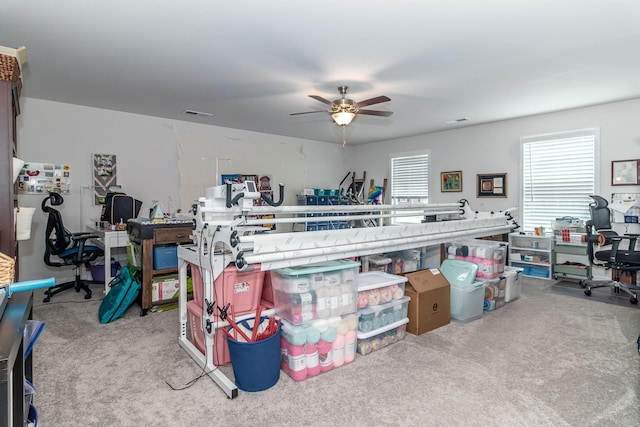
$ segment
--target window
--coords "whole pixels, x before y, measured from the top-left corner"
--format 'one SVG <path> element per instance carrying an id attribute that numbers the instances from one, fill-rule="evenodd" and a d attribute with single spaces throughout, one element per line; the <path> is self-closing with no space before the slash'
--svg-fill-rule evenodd
<path id="1" fill-rule="evenodd" d="M 535 227 L 546 227 L 550 229 L 556 218 L 563 217 L 572 217 L 586 220 L 590 217 L 588 205 L 592 200 L 589 195 L 596 194 L 598 171 L 598 159 L 599 129 L 589 129 L 537 136 L 522 137 L 521 164 L 522 175 L 521 204 L 522 231 L 533 231 Z"/>
<path id="2" fill-rule="evenodd" d="M 428 203 L 429 177 L 429 151 L 418 151 L 420 152 L 398 153 L 390 155 L 391 185 L 391 204 L 400 204 L 416 202 L 423 203 Z M 410 217 L 396 218 L 393 222 L 404 222 L 419 223 L 424 219 L 420 216 Z"/>

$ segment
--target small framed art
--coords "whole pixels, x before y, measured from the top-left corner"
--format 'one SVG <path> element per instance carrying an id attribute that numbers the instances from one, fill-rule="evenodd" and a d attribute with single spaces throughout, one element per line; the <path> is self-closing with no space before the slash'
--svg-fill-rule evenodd
<path id="1" fill-rule="evenodd" d="M 507 173 L 501 173 L 499 174 L 477 174 L 477 197 L 507 197 Z"/>
<path id="2" fill-rule="evenodd" d="M 623 185 L 640 185 L 640 160 L 636 159 L 637 160 L 626 160 L 612 161 L 612 186 Z"/>
<path id="3" fill-rule="evenodd" d="M 446 172 L 441 172 L 441 192 L 462 192 L 462 171 L 448 171 Z"/>

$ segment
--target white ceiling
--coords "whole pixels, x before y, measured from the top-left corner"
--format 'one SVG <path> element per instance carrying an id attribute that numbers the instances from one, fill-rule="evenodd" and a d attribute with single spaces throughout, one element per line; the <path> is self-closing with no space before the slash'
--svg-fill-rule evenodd
<path id="1" fill-rule="evenodd" d="M 398 1 L 358 0 L 246 0 L 224 1 L 202 0 L 114 0 L 97 2 L 82 0 L 39 1 L 3 0 L 0 9 L 0 45 L 16 48 L 26 45 L 29 62 L 24 71 L 24 96 L 114 110 L 335 143 L 343 142 L 340 130 L 325 113 L 293 116 L 289 113 L 324 109 L 325 105 L 306 96 L 313 93 L 331 100 L 339 98 L 337 87 L 344 84 L 355 101 L 387 94 L 392 101 L 367 108 L 394 111 L 391 117 L 358 116 L 348 128 L 347 139 L 350 145 L 404 137 L 459 127 L 640 97 L 640 0 L 402 0 Z M 181 113 L 188 109 L 212 113 L 212 118 L 190 117 Z M 452 125 L 443 122 L 464 117 L 469 121 Z"/>

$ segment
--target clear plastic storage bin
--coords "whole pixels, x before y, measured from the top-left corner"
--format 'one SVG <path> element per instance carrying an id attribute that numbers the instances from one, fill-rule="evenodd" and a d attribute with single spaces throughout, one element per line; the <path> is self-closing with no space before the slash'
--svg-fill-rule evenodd
<path id="1" fill-rule="evenodd" d="M 398 300 L 404 298 L 404 287 L 408 279 L 403 276 L 395 275 L 377 271 L 372 271 L 361 273 L 358 278 L 358 310 L 373 305 L 388 303 L 393 300 Z"/>
<path id="2" fill-rule="evenodd" d="M 365 356 L 373 352 L 404 339 L 406 335 L 406 325 L 410 319 L 406 318 L 383 327 L 366 333 L 358 332 L 357 337 L 357 348 L 358 354 Z"/>
<path id="3" fill-rule="evenodd" d="M 357 312 L 358 270 L 360 263 L 347 260 L 338 260 L 304 266 L 280 269 L 271 271 L 271 280 L 274 296 L 274 304 L 280 316 L 292 323 L 298 325 L 314 319 L 324 319 Z"/>

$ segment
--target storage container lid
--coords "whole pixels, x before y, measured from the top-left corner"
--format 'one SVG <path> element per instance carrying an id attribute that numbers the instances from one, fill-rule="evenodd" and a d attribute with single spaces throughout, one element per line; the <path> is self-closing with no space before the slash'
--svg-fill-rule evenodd
<path id="1" fill-rule="evenodd" d="M 288 276 L 295 276 L 303 274 L 311 274 L 332 271 L 341 270 L 351 268 L 359 267 L 361 263 L 348 260 L 337 260 L 333 261 L 330 261 L 301 266 L 290 267 L 272 270 L 281 275 Z"/>
<path id="2" fill-rule="evenodd" d="M 357 339 L 366 339 L 377 335 L 382 333 L 393 329 L 408 323 L 409 321 L 408 317 L 405 318 L 385 326 L 368 332 L 357 332 Z"/>
<path id="3" fill-rule="evenodd" d="M 370 305 L 362 308 L 358 310 L 360 317 L 371 313 L 375 313 L 377 315 L 384 310 L 397 307 L 398 309 L 402 307 L 402 304 L 408 303 L 412 299 L 408 296 L 403 296 L 402 298 L 389 301 L 385 303 L 374 305 Z"/>
<path id="4" fill-rule="evenodd" d="M 388 257 L 386 257 L 379 255 L 372 255 L 368 257 L 368 260 L 369 264 L 378 266 L 387 265 L 391 263 L 392 259 Z"/>
<path id="5" fill-rule="evenodd" d="M 396 284 L 401 284 L 407 282 L 408 279 L 405 277 L 377 271 L 372 271 L 359 274 L 358 277 L 358 291 L 368 290 Z"/>
<path id="6" fill-rule="evenodd" d="M 440 270 L 452 287 L 453 285 L 462 286 L 472 284 L 475 280 L 478 269 L 478 265 L 472 262 L 453 259 L 445 259 L 442 264 Z"/>

